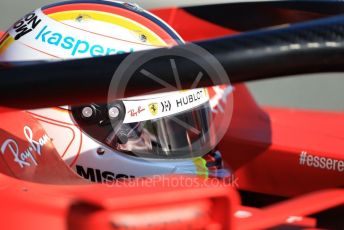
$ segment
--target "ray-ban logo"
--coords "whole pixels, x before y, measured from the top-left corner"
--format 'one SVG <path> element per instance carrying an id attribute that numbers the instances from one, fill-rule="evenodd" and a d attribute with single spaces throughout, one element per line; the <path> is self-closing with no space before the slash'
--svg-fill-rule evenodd
<path id="1" fill-rule="evenodd" d="M 37 140 L 34 140 L 33 133 L 31 128 L 27 126 L 25 126 L 23 132 L 24 130 L 24 135 L 27 140 L 30 146 L 23 151 L 20 151 L 20 149 L 17 141 L 11 138 L 10 138 L 3 142 L 3 143 L 0 150 L 1 150 L 2 154 L 4 154 L 8 153 L 12 154 L 14 158 L 14 162 L 15 162 L 22 168 L 27 167 L 25 166 L 30 167 L 33 163 L 33 165 L 37 166 L 38 164 L 34 156 L 34 153 L 38 154 L 40 157 L 42 153 L 42 147 L 44 147 L 50 139 L 50 138 L 45 134 Z"/>

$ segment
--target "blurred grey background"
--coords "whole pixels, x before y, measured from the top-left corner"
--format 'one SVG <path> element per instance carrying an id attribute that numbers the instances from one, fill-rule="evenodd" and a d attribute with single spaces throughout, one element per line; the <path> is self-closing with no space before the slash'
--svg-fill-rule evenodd
<path id="1" fill-rule="evenodd" d="M 261 104 L 282 107 L 286 106 L 295 108 L 314 109 L 323 110 L 344 111 L 344 73 L 336 74 L 321 74 L 306 76 L 301 76 L 279 79 L 254 82 L 247 84 L 256 99 Z M 43 5 L 59 1 L 57 0 L 0 0 L 0 30 L 4 31 L 14 22 L 22 16 L 30 11 L 35 9 Z M 202 4 L 219 2 L 228 2 L 236 0 L 195 0 L 191 1 L 179 0 L 132 0 L 129 2 L 134 2 L 147 9 L 167 6 L 180 5 L 187 5 Z"/>

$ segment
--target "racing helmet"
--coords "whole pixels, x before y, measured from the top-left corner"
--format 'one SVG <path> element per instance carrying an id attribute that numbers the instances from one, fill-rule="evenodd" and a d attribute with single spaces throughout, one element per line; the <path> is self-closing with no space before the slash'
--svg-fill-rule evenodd
<path id="1" fill-rule="evenodd" d="M 115 179 L 177 173 L 184 174 L 193 174 L 205 176 L 223 174 L 223 165 L 220 153 L 215 150 L 214 131 L 214 116 L 220 111 L 216 109 L 231 92 L 231 87 L 223 85 L 219 86 L 148 95 L 118 100 L 105 104 L 94 103 L 80 106 L 65 106 L 27 111 L 41 123 L 63 160 L 81 176 L 94 182 L 104 182 Z M 0 61 L 6 62 L 25 61 L 57 61 L 63 59 L 83 58 L 122 54 L 144 50 L 183 44 L 182 38 L 165 22 L 134 4 L 112 1 L 102 1 L 83 0 L 57 3 L 40 8 L 26 15 L 14 24 L 0 40 Z"/>

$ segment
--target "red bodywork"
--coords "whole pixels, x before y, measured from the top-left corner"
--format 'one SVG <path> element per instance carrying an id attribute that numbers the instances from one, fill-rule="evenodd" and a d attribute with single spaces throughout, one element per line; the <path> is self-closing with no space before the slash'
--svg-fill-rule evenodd
<path id="1" fill-rule="evenodd" d="M 234 111 L 230 127 L 224 139 L 220 144 L 219 148 L 228 164 L 234 171 L 239 180 L 240 189 L 282 196 L 292 196 L 330 187 L 339 187 L 344 185 L 344 166 L 342 171 L 308 167 L 299 164 L 300 154 L 304 151 L 315 156 L 324 157 L 336 160 L 344 160 L 343 148 L 344 126 L 344 113 L 330 112 L 307 111 L 279 108 L 259 107 L 254 100 L 245 85 L 236 85 L 234 93 Z M 219 26 L 195 17 L 180 8 L 154 11 L 159 16 L 165 20 L 180 33 L 182 37 L 188 41 L 213 38 L 239 33 Z"/>
<path id="2" fill-rule="evenodd" d="M 0 155 L 0 196 L 1 204 L 0 215 L 2 219 L 0 229 L 92 229 L 129 228 L 136 229 L 187 229 L 260 229 L 285 225 L 303 228 L 316 228 L 316 220 L 305 216 L 344 204 L 344 190 L 336 189 L 344 184 L 344 174 L 339 167 L 325 168 L 307 166 L 307 157 L 305 165 L 300 165 L 300 154 L 305 151 L 310 155 L 321 157 L 338 161 L 344 160 L 343 149 L 344 113 L 338 113 L 309 111 L 275 108 L 261 108 L 255 102 L 245 85 L 235 85 L 233 118 L 229 130 L 218 147 L 224 159 L 235 175 L 240 190 L 287 197 L 291 199 L 260 209 L 242 206 L 237 191 L 230 186 L 217 183 L 201 188 L 197 185 L 186 188 L 180 184 L 171 188 L 158 179 L 152 179 L 150 186 L 132 187 L 127 184 L 113 185 L 89 184 L 76 176 L 57 156 L 53 146 L 44 146 L 45 155 L 33 155 L 39 164 L 30 171 L 14 170 L 13 163 L 13 149 L 7 149 L 8 153 Z M 153 11 L 178 31 L 185 40 L 190 41 L 213 38 L 238 33 L 197 18 L 180 9 L 157 10 Z M 44 132 L 36 121 L 28 113 L 2 108 L 0 112 L 0 142 L 10 138 L 16 141 L 20 149 L 25 149 L 30 147 L 23 132 L 17 133 L 28 125 L 35 128 L 33 135 L 41 136 Z M 167 180 L 183 180 L 187 177 L 171 177 Z M 203 183 L 203 179 L 191 178 Z"/>

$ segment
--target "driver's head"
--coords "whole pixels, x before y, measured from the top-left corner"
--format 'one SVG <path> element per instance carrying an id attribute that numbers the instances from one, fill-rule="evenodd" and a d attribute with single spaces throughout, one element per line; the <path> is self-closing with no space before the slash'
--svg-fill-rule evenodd
<path id="1" fill-rule="evenodd" d="M 222 167 L 220 154 L 214 152 L 213 119 L 212 109 L 219 101 L 211 101 L 215 92 L 213 87 L 142 96 L 117 100 L 107 104 L 92 103 L 87 105 L 42 109 L 29 112 L 38 119 L 47 132 L 64 161 L 80 175 L 95 182 L 101 182 L 110 178 L 126 178 L 160 174 L 178 173 L 208 175 L 209 169 L 216 170 Z M 15 61 L 42 60 L 54 61 L 64 59 L 92 57 L 121 54 L 156 48 L 182 44 L 183 40 L 172 28 L 160 19 L 135 5 L 112 1 L 88 1 L 64 2 L 43 7 L 28 14 L 13 25 L 2 38 L 0 42 L 0 61 L 11 62 Z M 217 88 L 224 91 L 225 85 Z"/>

